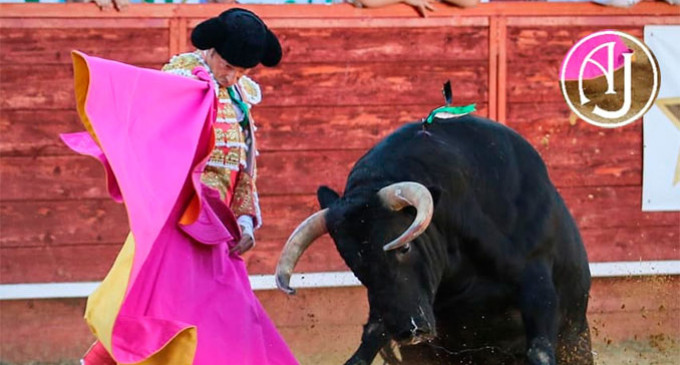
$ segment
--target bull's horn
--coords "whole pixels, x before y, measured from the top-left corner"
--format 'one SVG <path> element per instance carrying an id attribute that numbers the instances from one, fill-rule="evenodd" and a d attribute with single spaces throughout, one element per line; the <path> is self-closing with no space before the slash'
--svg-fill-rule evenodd
<path id="1" fill-rule="evenodd" d="M 329 209 L 324 209 L 315 213 L 309 217 L 298 226 L 291 235 L 285 245 L 280 255 L 276 270 L 276 283 L 279 289 L 289 294 L 294 294 L 295 290 L 289 286 L 292 273 L 297 262 L 306 249 L 318 238 L 328 232 L 326 224 L 326 213 Z"/>
<path id="2" fill-rule="evenodd" d="M 383 188 L 377 193 L 381 200 L 388 208 L 394 211 L 398 211 L 407 206 L 414 206 L 417 210 L 417 215 L 410 227 L 397 238 L 383 247 L 385 251 L 396 249 L 404 246 L 416 238 L 423 233 L 431 222 L 434 207 L 432 195 L 426 187 L 421 184 L 414 182 L 399 182 Z"/>

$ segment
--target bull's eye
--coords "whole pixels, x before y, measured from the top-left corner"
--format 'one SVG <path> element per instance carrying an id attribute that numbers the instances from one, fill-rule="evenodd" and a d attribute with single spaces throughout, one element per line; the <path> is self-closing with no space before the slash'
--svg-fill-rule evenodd
<path id="1" fill-rule="evenodd" d="M 406 244 L 398 249 L 398 252 L 402 254 L 405 254 L 409 252 L 411 248 L 411 247 L 410 243 L 406 243 Z"/>

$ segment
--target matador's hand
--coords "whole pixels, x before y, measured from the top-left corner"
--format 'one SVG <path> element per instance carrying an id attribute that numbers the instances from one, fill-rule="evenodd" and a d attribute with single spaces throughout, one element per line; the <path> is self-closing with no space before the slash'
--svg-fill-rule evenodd
<path id="1" fill-rule="evenodd" d="M 237 220 L 239 226 L 241 230 L 241 238 L 237 245 L 233 247 L 230 251 L 230 253 L 236 253 L 240 255 L 244 253 L 254 247 L 255 243 L 254 236 L 254 223 L 252 217 L 246 215 L 242 215 Z"/>
<path id="2" fill-rule="evenodd" d="M 230 249 L 230 253 L 236 253 L 239 255 L 241 255 L 249 250 L 255 246 L 255 241 L 253 237 L 251 235 L 244 233 L 241 238 L 237 245 Z"/>

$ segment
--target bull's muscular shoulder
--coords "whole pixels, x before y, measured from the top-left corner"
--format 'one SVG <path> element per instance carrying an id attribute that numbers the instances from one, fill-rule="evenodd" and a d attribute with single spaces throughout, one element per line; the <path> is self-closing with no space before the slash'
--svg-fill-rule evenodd
<path id="1" fill-rule="evenodd" d="M 435 134 L 440 127 L 447 132 L 449 138 L 453 140 L 463 141 L 467 139 L 478 141 L 486 140 L 491 141 L 495 140 L 499 142 L 504 141 L 511 143 L 511 146 L 527 152 L 538 154 L 533 147 L 521 135 L 511 128 L 496 121 L 470 114 L 455 118 L 441 119 L 436 118 L 432 127 Z M 406 128 L 416 128 L 420 123 L 414 123 Z"/>
<path id="2" fill-rule="evenodd" d="M 521 170 L 528 169 L 528 173 L 547 176 L 547 170 L 543 161 L 538 152 L 523 136 L 511 128 L 498 122 L 484 118 L 469 115 L 459 119 L 464 126 L 466 124 L 480 135 L 490 140 L 506 140 L 511 151 L 517 159 L 519 163 L 518 168 Z"/>
<path id="3" fill-rule="evenodd" d="M 490 166 L 504 169 L 509 168 L 516 168 L 532 174 L 547 174 L 545 167 L 537 151 L 519 134 L 510 128 L 500 123 L 484 118 L 472 115 L 466 115 L 461 117 L 444 119 L 435 118 L 433 124 L 425 125 L 419 122 L 406 124 L 390 135 L 374 147 L 366 157 L 379 160 L 401 158 L 411 156 L 420 156 L 436 164 L 429 156 L 435 153 L 442 157 L 452 158 L 456 161 L 448 161 L 450 168 L 462 167 L 455 162 L 468 163 L 478 169 L 485 169 L 484 160 Z M 519 162 L 518 167 L 513 162 Z"/>

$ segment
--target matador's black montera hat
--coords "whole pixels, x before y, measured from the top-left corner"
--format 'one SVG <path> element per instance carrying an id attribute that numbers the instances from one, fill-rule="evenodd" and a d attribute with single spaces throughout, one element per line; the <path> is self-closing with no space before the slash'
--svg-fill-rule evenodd
<path id="1" fill-rule="evenodd" d="M 232 8 L 215 17 L 202 22 L 192 31 L 191 38 L 192 44 L 199 49 L 203 50 L 213 48 L 217 51 L 219 55 L 231 65 L 244 68 L 252 68 L 259 64 L 269 67 L 275 66 L 281 61 L 282 53 L 280 44 L 276 36 L 257 15 L 248 10 L 239 8 Z"/>

